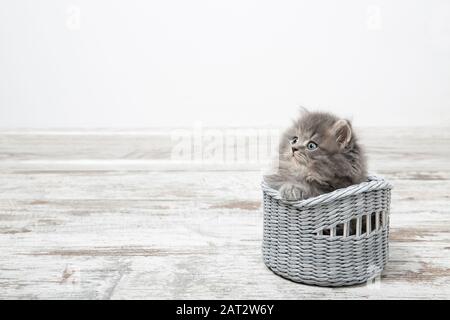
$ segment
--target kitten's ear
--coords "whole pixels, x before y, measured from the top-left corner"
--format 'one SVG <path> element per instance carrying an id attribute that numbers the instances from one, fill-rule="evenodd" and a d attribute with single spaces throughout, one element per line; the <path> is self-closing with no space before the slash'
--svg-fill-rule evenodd
<path id="1" fill-rule="evenodd" d="M 305 114 L 309 113 L 309 111 L 306 107 L 302 106 L 299 106 L 299 112 L 300 116 L 304 116 Z"/>
<path id="2" fill-rule="evenodd" d="M 339 120 L 333 125 L 332 129 L 332 133 L 336 139 L 336 141 L 339 145 L 340 147 L 344 147 L 348 145 L 348 144 L 351 140 L 352 136 L 352 131 L 350 123 L 346 120 L 342 119 L 340 120 Z"/>

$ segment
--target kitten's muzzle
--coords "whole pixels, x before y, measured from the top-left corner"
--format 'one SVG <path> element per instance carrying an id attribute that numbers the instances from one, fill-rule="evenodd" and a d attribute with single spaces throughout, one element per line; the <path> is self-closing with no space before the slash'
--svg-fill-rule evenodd
<path id="1" fill-rule="evenodd" d="M 292 157 L 298 161 L 300 163 L 306 163 L 307 160 L 305 156 L 301 151 L 300 153 L 300 148 L 296 147 L 293 147 L 291 148 L 292 152 Z"/>

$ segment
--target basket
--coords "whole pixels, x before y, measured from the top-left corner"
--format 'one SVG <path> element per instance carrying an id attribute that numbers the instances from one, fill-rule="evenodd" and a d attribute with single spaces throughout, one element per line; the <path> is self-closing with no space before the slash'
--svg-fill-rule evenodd
<path id="1" fill-rule="evenodd" d="M 389 213 L 390 209 L 391 183 L 379 177 L 372 176 L 365 182 L 301 201 L 288 201 L 281 198 L 278 191 L 271 188 L 263 181 L 262 186 L 264 202 L 263 258 L 265 263 L 274 273 L 291 280 L 307 284 L 323 286 L 342 286 L 358 284 L 375 279 L 383 269 L 388 259 Z"/>

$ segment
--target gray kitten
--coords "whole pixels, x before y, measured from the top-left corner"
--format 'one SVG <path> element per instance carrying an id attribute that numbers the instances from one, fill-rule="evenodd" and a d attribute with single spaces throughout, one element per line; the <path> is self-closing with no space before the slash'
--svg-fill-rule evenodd
<path id="1" fill-rule="evenodd" d="M 296 200 L 305 199 L 365 181 L 367 176 L 365 155 L 358 142 L 350 122 L 339 118 L 329 113 L 319 112 L 309 112 L 304 110 L 298 120 L 282 135 L 279 148 L 279 165 L 276 173 L 265 177 L 265 181 L 272 187 L 278 190 L 283 198 L 290 200 Z"/>

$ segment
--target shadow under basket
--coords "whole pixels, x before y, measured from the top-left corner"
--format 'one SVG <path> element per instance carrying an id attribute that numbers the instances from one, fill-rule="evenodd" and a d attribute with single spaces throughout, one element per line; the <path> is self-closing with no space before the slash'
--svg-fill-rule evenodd
<path id="1" fill-rule="evenodd" d="M 388 255 L 389 218 L 391 189 L 391 184 L 380 177 L 372 176 L 365 182 L 301 201 L 288 201 L 280 198 L 279 192 L 271 188 L 263 181 L 262 185 L 264 205 L 263 257 L 265 264 L 275 273 L 290 280 L 307 284 L 323 286 L 345 286 L 367 282 L 380 275 L 387 261 Z"/>

